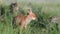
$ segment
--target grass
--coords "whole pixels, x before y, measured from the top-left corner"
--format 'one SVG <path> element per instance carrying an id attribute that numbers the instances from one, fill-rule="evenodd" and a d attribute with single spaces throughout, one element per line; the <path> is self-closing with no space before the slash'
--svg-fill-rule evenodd
<path id="1" fill-rule="evenodd" d="M 58 4 L 55 4 L 53 3 L 53 4 L 44 4 L 44 3 L 32 3 L 29 6 L 32 7 L 33 12 L 35 12 L 37 16 L 37 19 L 35 21 L 31 21 L 31 23 L 28 25 L 27 29 L 23 30 L 22 29 L 19 29 L 20 27 L 17 28 L 15 29 L 13 29 L 13 27 L 12 27 L 12 19 L 13 19 L 13 16 L 9 13 L 10 10 L 9 10 L 9 6 L 5 5 L 4 6 L 1 6 L 5 8 L 5 12 L 4 15 L 3 15 L 4 17 L 3 18 L 4 18 L 4 21 L 2 22 L 2 21 L 0 21 L 0 34 L 18 34 L 19 33 L 19 34 L 60 34 L 60 23 L 58 23 L 58 26 L 56 26 L 56 24 L 55 23 L 51 23 L 49 18 L 54 16 L 60 16 L 60 4 L 58 3 Z M 26 9 L 24 7 L 26 7 L 28 5 L 27 3 L 26 5 L 23 3 L 23 4 L 21 4 L 21 7 L 22 7 L 23 11 L 25 11 L 25 14 L 26 14 Z M 58 30 L 57 30 L 57 27 L 58 27 Z M 25 5 L 25 6 L 24 6 Z M 50 23 L 50 24 L 49 23 Z"/>

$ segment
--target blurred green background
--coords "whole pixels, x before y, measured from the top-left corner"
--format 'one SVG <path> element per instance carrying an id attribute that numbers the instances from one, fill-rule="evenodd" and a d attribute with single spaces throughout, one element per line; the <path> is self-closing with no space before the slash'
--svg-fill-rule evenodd
<path id="1" fill-rule="evenodd" d="M 14 1 L 11 0 L 11 1 L 10 0 L 6 0 L 6 3 L 4 1 L 0 0 L 0 34 L 60 34 L 60 4 L 59 1 L 55 1 L 55 2 L 54 1 L 50 2 L 47 0 L 46 1 L 44 0 L 44 1 L 42 1 L 40 0 L 40 3 L 39 0 L 35 0 L 35 1 L 34 0 L 32 1 L 32 0 L 29 1 L 29 0 L 24 0 L 24 1 L 21 0 L 19 3 L 17 0 L 14 0 Z M 17 1 L 18 2 L 20 6 L 23 9 L 24 14 L 26 14 L 28 12 L 26 11 L 26 7 L 31 7 L 33 12 L 35 12 L 37 16 L 37 19 L 35 21 L 31 21 L 31 23 L 28 25 L 28 28 L 24 30 L 21 30 L 19 31 L 19 28 L 13 29 L 13 27 L 12 27 L 12 19 L 13 19 L 13 16 L 10 13 L 9 11 L 10 11 L 9 6 L 10 5 L 9 1 L 11 2 L 16 2 Z M 56 17 L 57 20 L 56 20 L 56 22 L 52 20 Z M 3 15 L 1 15 L 1 13 L 3 13 Z M 1 9 L 1 8 L 3 8 Z M 4 9 L 2 10 L 2 9 Z M 34 2 L 33 1 L 34 1 Z M 48 1 L 48 2 L 47 2 Z"/>

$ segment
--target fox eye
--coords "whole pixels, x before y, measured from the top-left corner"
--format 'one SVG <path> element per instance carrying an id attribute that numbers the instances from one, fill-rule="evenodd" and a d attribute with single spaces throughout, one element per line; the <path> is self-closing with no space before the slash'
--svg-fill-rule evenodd
<path id="1" fill-rule="evenodd" d="M 29 13 L 26 14 L 29 15 Z"/>

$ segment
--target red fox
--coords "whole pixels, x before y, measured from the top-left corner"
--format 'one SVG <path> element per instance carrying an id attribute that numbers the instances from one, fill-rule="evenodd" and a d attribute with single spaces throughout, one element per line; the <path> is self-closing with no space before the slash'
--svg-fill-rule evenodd
<path id="1" fill-rule="evenodd" d="M 21 26 L 21 28 L 26 28 L 27 26 L 31 21 L 36 19 L 36 14 L 31 11 L 33 10 L 29 9 L 27 10 L 29 11 L 27 15 L 25 16 L 21 14 L 16 16 L 14 19 L 14 24 L 18 26 Z"/>

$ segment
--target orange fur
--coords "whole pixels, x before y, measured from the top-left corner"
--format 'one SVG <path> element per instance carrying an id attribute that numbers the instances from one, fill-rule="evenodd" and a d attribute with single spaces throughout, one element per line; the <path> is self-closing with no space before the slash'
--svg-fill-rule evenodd
<path id="1" fill-rule="evenodd" d="M 20 28 L 26 28 L 27 26 L 31 21 L 31 20 L 35 20 L 36 18 L 35 12 L 34 14 L 32 11 L 29 11 L 28 15 L 25 16 L 21 14 L 16 16 L 15 19 L 16 26 L 17 25 L 22 27 Z"/>

